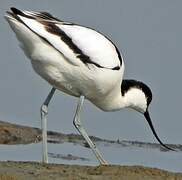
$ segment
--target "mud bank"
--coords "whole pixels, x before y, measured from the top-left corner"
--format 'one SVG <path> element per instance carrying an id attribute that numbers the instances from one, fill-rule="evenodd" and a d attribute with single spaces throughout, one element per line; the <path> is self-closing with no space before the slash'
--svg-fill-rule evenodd
<path id="1" fill-rule="evenodd" d="M 173 173 L 153 168 L 149 168 L 138 166 L 104 166 L 92 167 L 88 166 L 70 165 L 56 165 L 54 164 L 44 165 L 40 163 L 28 162 L 0 162 L 0 180 L 27 180 L 27 179 L 31 180 L 35 179 L 40 180 L 48 180 L 52 179 L 57 180 L 103 180 L 101 179 L 108 180 L 155 180 L 182 180 L 182 174 L 178 173 Z"/>

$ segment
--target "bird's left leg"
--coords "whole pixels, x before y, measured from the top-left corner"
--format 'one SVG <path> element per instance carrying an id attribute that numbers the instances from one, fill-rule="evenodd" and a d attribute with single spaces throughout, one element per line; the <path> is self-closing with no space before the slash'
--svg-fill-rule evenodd
<path id="1" fill-rule="evenodd" d="M 41 110 L 41 119 L 42 135 L 42 162 L 44 163 L 48 163 L 48 158 L 47 143 L 47 120 L 48 110 L 48 106 L 52 97 L 55 92 L 56 89 L 53 87 L 48 95 L 46 99 L 41 107 L 40 112 Z"/>
<path id="2" fill-rule="evenodd" d="M 84 100 L 84 96 L 80 96 L 77 106 L 76 112 L 74 118 L 74 122 L 73 120 L 74 125 L 80 133 L 84 138 L 89 145 L 96 157 L 100 163 L 100 164 L 105 165 L 109 164 L 107 162 L 107 161 L 104 160 L 97 148 L 95 144 L 92 142 L 87 133 L 82 125 L 80 118 L 81 109 L 83 105 Z"/>

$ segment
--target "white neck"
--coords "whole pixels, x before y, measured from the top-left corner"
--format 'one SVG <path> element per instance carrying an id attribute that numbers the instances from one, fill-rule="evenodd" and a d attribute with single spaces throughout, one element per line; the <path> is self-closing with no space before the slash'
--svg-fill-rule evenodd
<path id="1" fill-rule="evenodd" d="M 115 90 L 113 90 L 108 94 L 105 96 L 103 96 L 99 98 L 98 99 L 93 101 L 92 100 L 90 101 L 96 105 L 96 106 L 104 111 L 116 111 L 122 108 L 126 107 L 125 102 L 125 96 L 124 98 L 121 94 L 121 88 L 119 87 L 120 88 L 115 88 Z"/>
<path id="2" fill-rule="evenodd" d="M 136 88 L 133 88 L 129 89 L 122 97 L 121 91 L 121 87 L 117 88 L 108 94 L 107 95 L 107 96 L 102 97 L 96 101 L 92 102 L 98 107 L 104 111 L 115 111 L 128 107 L 136 110 L 140 112 L 144 112 L 145 111 L 147 107 L 147 103 L 145 95 L 140 89 Z"/>

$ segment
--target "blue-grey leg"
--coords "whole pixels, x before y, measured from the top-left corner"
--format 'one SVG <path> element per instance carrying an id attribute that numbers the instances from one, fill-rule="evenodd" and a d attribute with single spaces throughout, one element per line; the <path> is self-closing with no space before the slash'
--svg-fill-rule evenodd
<path id="1" fill-rule="evenodd" d="M 80 96 L 77 106 L 76 112 L 74 117 L 74 121 L 73 122 L 75 126 L 80 133 L 84 138 L 89 145 L 96 157 L 100 163 L 100 164 L 105 165 L 109 164 L 107 162 L 107 161 L 104 160 L 97 148 L 95 144 L 92 142 L 87 133 L 82 125 L 80 118 L 81 109 L 83 105 L 84 100 L 84 96 Z"/>
<path id="2" fill-rule="evenodd" d="M 47 143 L 47 120 L 48 110 L 48 106 L 53 95 L 56 89 L 53 87 L 48 95 L 46 99 L 41 107 L 40 111 L 41 113 L 41 119 L 42 135 L 42 162 L 44 163 L 48 163 L 48 158 Z"/>

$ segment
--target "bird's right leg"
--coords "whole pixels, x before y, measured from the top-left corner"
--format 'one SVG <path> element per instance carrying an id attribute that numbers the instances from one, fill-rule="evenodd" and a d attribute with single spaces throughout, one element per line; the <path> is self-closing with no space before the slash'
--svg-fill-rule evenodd
<path id="1" fill-rule="evenodd" d="M 56 89 L 53 87 L 48 95 L 46 99 L 41 107 L 40 111 L 41 113 L 41 119 L 42 135 L 42 162 L 44 163 L 48 163 L 48 158 L 47 143 L 47 120 L 48 110 L 48 106 L 52 97 L 55 92 Z"/>
<path id="2" fill-rule="evenodd" d="M 88 144 L 89 146 L 92 150 L 96 157 L 100 163 L 100 164 L 104 165 L 108 165 L 107 161 L 104 160 L 96 146 L 91 140 L 88 135 L 83 126 L 82 125 L 80 118 L 81 109 L 83 105 L 84 100 L 84 96 L 80 96 L 77 106 L 76 112 L 74 117 L 74 121 L 73 122 L 75 126 L 80 133 L 84 138 Z"/>

